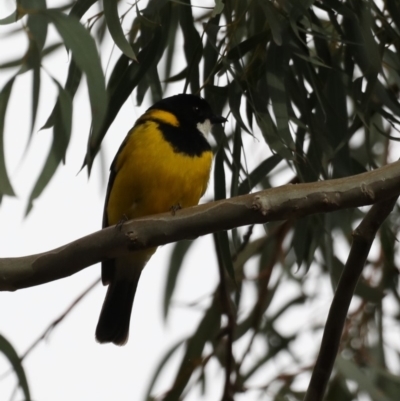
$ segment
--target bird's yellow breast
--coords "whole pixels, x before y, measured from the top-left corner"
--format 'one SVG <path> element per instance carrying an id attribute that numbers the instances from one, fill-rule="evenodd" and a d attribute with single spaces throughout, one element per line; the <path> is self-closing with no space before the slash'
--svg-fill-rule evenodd
<path id="1" fill-rule="evenodd" d="M 187 207 L 196 205 L 206 189 L 209 178 L 212 160 L 212 151 L 205 151 L 199 156 L 191 156 L 174 151 L 173 147 L 164 138 L 159 129 L 157 122 L 147 121 L 139 125 L 135 126 L 128 136 L 114 163 L 115 177 L 109 193 L 108 203 L 106 208 L 108 224 L 112 225 L 117 223 L 125 216 L 130 219 L 169 211 L 173 206 Z"/>

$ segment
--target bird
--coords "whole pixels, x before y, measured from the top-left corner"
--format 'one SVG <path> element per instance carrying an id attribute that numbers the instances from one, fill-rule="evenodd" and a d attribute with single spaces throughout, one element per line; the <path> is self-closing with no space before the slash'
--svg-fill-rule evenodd
<path id="1" fill-rule="evenodd" d="M 207 139 L 213 125 L 225 123 L 227 119 L 214 113 L 206 100 L 193 94 L 179 94 L 158 101 L 139 117 L 123 141 L 111 165 L 102 221 L 103 228 L 114 225 L 118 226 L 121 221 L 170 211 L 174 213 L 181 208 L 197 205 L 207 188 L 213 157 L 212 149 Z M 101 271 L 103 285 L 108 286 L 106 295 L 95 332 L 96 340 L 100 343 L 112 343 L 121 346 L 128 342 L 131 315 L 136 289 L 143 269 L 157 248 L 144 249 L 146 250 L 133 251 L 127 255 L 103 261 Z"/>

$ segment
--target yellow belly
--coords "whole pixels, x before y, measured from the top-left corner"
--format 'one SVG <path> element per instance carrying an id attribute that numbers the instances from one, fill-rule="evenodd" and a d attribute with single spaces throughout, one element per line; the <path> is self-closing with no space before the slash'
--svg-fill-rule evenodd
<path id="1" fill-rule="evenodd" d="M 108 224 L 112 225 L 118 223 L 124 215 L 130 219 L 165 212 L 176 206 L 187 207 L 196 205 L 206 189 L 209 177 L 212 160 L 212 151 L 206 151 L 199 157 L 193 157 L 180 153 L 175 152 L 170 144 L 166 141 L 158 130 L 155 122 L 150 121 L 136 127 L 133 134 L 129 135 L 125 144 L 119 154 L 115 165 L 116 175 L 109 195 L 107 209 Z"/>

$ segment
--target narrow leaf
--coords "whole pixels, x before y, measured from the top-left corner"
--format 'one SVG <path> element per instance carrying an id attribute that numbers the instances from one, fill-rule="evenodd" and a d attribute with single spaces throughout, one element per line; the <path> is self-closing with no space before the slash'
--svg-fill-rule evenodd
<path id="1" fill-rule="evenodd" d="M 191 93 L 196 93 L 199 91 L 200 87 L 199 63 L 202 55 L 202 42 L 199 34 L 195 27 L 191 4 L 189 0 L 183 0 L 182 4 L 179 8 L 179 21 L 181 26 L 184 39 L 184 52 L 188 67 L 188 74 L 185 89 L 190 82 Z"/>
<path id="2" fill-rule="evenodd" d="M 151 41 L 139 52 L 137 56 L 139 63 L 131 63 L 119 81 L 114 86 L 110 88 L 108 109 L 104 119 L 104 123 L 98 132 L 92 130 L 89 138 L 88 149 L 85 157 L 84 166 L 87 165 L 90 171 L 94 158 L 98 151 L 101 143 L 108 129 L 114 120 L 120 109 L 152 64 L 156 56 L 161 42 L 162 28 L 157 28 Z M 124 54 L 120 57 L 126 57 Z"/>
<path id="3" fill-rule="evenodd" d="M 222 231 L 214 234 L 214 239 L 217 252 L 218 261 L 223 267 L 227 272 L 232 280 L 236 283 L 235 276 L 232 259 L 229 243 L 228 233 L 226 231 Z"/>
<path id="4" fill-rule="evenodd" d="M 168 315 L 170 303 L 176 284 L 179 272 L 183 262 L 185 256 L 192 245 L 193 241 L 186 240 L 184 241 L 180 241 L 176 243 L 173 249 L 169 263 L 167 278 L 164 295 L 163 307 L 163 311 L 164 319 L 166 320 Z"/>
<path id="5" fill-rule="evenodd" d="M 78 66 L 86 75 L 91 106 L 93 131 L 96 136 L 101 128 L 106 114 L 107 106 L 107 95 L 105 87 L 105 82 L 100 60 L 94 40 L 89 33 L 74 16 L 67 16 L 56 10 L 45 10 L 40 11 L 51 20 L 62 37 L 67 47 L 71 50 L 74 60 Z"/>
<path id="6" fill-rule="evenodd" d="M 14 77 L 9 80 L 0 93 L 0 178 L 0 196 L 4 195 L 15 196 L 15 194 L 13 190 L 7 173 L 5 161 L 4 142 L 4 133 L 5 117 L 9 99 L 14 81 L 16 77 Z"/>
<path id="7" fill-rule="evenodd" d="M 187 340 L 187 344 L 185 352 L 183 356 L 171 390 L 167 393 L 163 399 L 165 401 L 174 401 L 179 400 L 181 395 L 190 379 L 194 370 L 198 367 L 201 362 L 201 356 L 206 342 L 215 339 L 220 328 L 221 320 L 221 310 L 218 297 L 214 297 L 213 303 L 204 314 L 202 319 L 199 324 L 196 331 L 191 338 Z"/>
<path id="8" fill-rule="evenodd" d="M 118 2 L 114 0 L 103 0 L 104 14 L 107 25 L 110 33 L 115 43 L 125 55 L 135 61 L 137 61 L 135 54 L 131 46 L 124 35 L 118 13 Z"/>
<path id="9" fill-rule="evenodd" d="M 32 208 L 34 200 L 39 197 L 55 173 L 60 163 L 65 160 L 66 151 L 69 143 L 72 123 L 72 100 L 69 94 L 58 82 L 54 80 L 59 90 L 59 99 L 54 118 L 53 141 L 43 168 L 29 197 L 25 215 L 28 215 Z"/>
<path id="10" fill-rule="evenodd" d="M 285 29 L 281 26 L 286 23 L 277 11 L 275 7 L 272 2 L 267 2 L 261 1 L 259 3 L 264 10 L 265 16 L 268 23 L 271 29 L 273 37 L 274 42 L 278 45 L 282 45 L 282 31 Z"/>
<path id="11" fill-rule="evenodd" d="M 239 186 L 238 191 L 238 195 L 243 195 L 248 193 L 267 176 L 270 172 L 272 170 L 282 161 L 282 157 L 277 154 L 271 156 L 259 164 L 248 176 Z"/>
<path id="12" fill-rule="evenodd" d="M 30 40 L 34 42 L 39 52 L 43 50 L 46 40 L 47 36 L 48 26 L 46 18 L 36 13 L 33 13 L 28 16 L 27 26 L 29 30 L 30 35 L 29 36 Z M 25 6 L 39 10 L 46 8 L 46 0 L 25 0 L 25 2 L 29 1 L 29 4 L 25 4 Z"/>
<path id="13" fill-rule="evenodd" d="M 273 43 L 272 42 L 268 52 L 268 56 L 272 61 L 268 64 L 267 79 L 269 92 L 271 99 L 276 121 L 278 135 L 287 147 L 294 148 L 294 143 L 289 128 L 289 118 L 286 101 L 286 90 L 284 81 L 286 68 L 288 57 L 287 51 L 278 46 Z"/>
<path id="14" fill-rule="evenodd" d="M 4 337 L 0 334 L 0 352 L 4 354 L 4 356 L 8 359 L 14 370 L 17 376 L 18 380 L 18 385 L 22 390 L 26 401 L 30 401 L 31 400 L 29 387 L 26 375 L 24 369 L 22 365 L 21 360 L 16 351 L 9 341 Z"/>
<path id="15" fill-rule="evenodd" d="M 82 71 L 78 67 L 73 58 L 72 58 L 69 66 L 67 78 L 65 85 L 65 89 L 69 94 L 72 100 L 73 99 L 78 88 L 82 77 Z M 56 104 L 53 109 L 45 124 L 41 129 L 49 128 L 54 126 L 55 116 L 56 111 L 59 106 L 59 98 Z"/>
<path id="16" fill-rule="evenodd" d="M 70 12 L 70 15 L 74 15 L 79 19 L 87 12 L 92 5 L 98 1 L 99 0 L 76 0 Z"/>
<path id="17" fill-rule="evenodd" d="M 4 18 L 0 19 L 0 25 L 6 25 L 11 24 L 17 21 L 18 20 L 18 16 L 16 11 L 14 11 L 8 16 Z"/>
<path id="18" fill-rule="evenodd" d="M 336 360 L 335 365 L 340 373 L 347 379 L 354 381 L 357 383 L 361 390 L 366 391 L 373 400 L 378 401 L 390 401 L 390 399 L 381 391 L 376 387 L 370 377 L 363 373 L 363 372 L 355 363 L 340 356 L 338 356 Z"/>
<path id="19" fill-rule="evenodd" d="M 225 152 L 223 146 L 221 146 L 217 152 L 215 157 L 214 180 L 214 200 L 226 199 L 226 186 L 224 166 Z"/>
<path id="20" fill-rule="evenodd" d="M 181 340 L 176 343 L 176 344 L 172 346 L 164 356 L 159 364 L 150 381 L 148 386 L 144 400 L 148 401 L 152 399 L 151 396 L 151 392 L 161 372 L 166 364 L 170 359 L 171 357 L 175 352 L 186 340 Z"/>
<path id="21" fill-rule="evenodd" d="M 235 80 L 228 85 L 228 96 L 230 109 L 235 119 L 242 129 L 249 133 L 250 133 L 249 129 L 247 128 L 242 119 L 240 109 L 242 96 L 243 92 L 243 88 L 241 88 L 238 82 Z"/>
<path id="22" fill-rule="evenodd" d="M 238 123 L 236 125 L 234 133 L 232 160 L 232 168 L 231 191 L 231 197 L 237 196 L 238 190 L 240 172 L 242 167 L 241 162 L 242 147 L 243 147 L 241 134 L 241 130 Z"/>
<path id="23" fill-rule="evenodd" d="M 221 14 L 223 10 L 225 5 L 223 1 L 224 0 L 215 0 L 215 4 L 216 4 L 212 12 L 211 17 L 212 18 L 213 18 L 218 15 Z"/>

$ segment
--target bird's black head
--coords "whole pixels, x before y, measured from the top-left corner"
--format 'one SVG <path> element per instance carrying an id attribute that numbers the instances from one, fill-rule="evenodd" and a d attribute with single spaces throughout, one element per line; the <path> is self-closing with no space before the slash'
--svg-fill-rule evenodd
<path id="1" fill-rule="evenodd" d="M 206 138 L 210 132 L 212 125 L 228 121 L 223 117 L 214 114 L 209 104 L 203 98 L 188 94 L 181 94 L 166 98 L 154 104 L 148 111 L 156 110 L 160 110 L 168 112 L 175 116 L 179 124 L 177 125 L 162 119 L 159 120 L 155 119 L 165 140 L 171 144 L 175 152 L 182 153 L 191 156 L 200 156 L 205 152 L 210 152 L 211 148 Z"/>
<path id="2" fill-rule="evenodd" d="M 179 94 L 162 100 L 153 105 L 149 110 L 154 109 L 159 109 L 171 112 L 173 114 L 177 117 L 182 126 L 191 127 L 196 127 L 199 131 L 205 135 L 208 133 L 212 125 L 228 121 L 223 117 L 215 114 L 206 100 L 197 96 L 189 94 Z"/>

